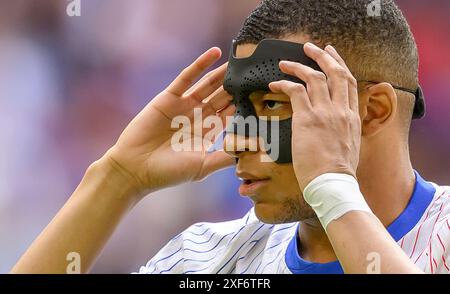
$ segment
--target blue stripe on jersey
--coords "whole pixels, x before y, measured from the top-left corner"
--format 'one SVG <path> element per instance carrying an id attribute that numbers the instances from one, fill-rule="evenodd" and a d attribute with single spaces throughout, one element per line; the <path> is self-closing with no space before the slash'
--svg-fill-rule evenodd
<path id="1" fill-rule="evenodd" d="M 154 264 L 154 268 L 155 267 L 152 273 L 154 273 L 156 270 L 156 264 L 163 260 L 164 260 L 174 255 L 179 252 L 183 249 L 183 253 L 185 251 L 191 251 L 197 253 L 206 253 L 211 251 L 216 248 L 225 237 L 233 233 L 233 232 L 226 235 L 224 235 L 214 247 L 206 251 L 196 251 L 192 249 L 188 248 L 181 247 L 175 252 L 170 255 L 159 260 Z M 169 270 L 171 269 L 177 264 L 181 261 L 185 259 L 183 258 L 182 258 L 176 262 Z M 187 259 L 190 261 L 192 261 L 192 259 Z M 216 255 L 215 258 L 217 255 L 216 253 Z M 207 261 L 209 261 L 208 259 Z"/>
<path id="2" fill-rule="evenodd" d="M 156 270 L 156 266 L 158 263 L 171 257 L 182 250 L 183 249 L 188 251 L 192 251 L 198 253 L 205 253 L 210 251 L 217 247 L 223 239 L 224 238 L 228 235 L 232 234 L 233 232 L 223 236 L 215 246 L 209 250 L 201 252 L 197 251 L 187 248 L 183 248 L 183 246 L 178 249 L 178 250 L 167 256 L 158 260 L 154 263 L 154 267 L 155 267 L 152 273 Z"/>
<path id="3" fill-rule="evenodd" d="M 282 252 L 281 250 L 280 250 L 275 258 L 271 261 L 265 265 L 261 272 L 264 272 L 265 268 L 271 264 L 276 261 Z"/>
<path id="4" fill-rule="evenodd" d="M 262 238 L 255 240 L 251 241 L 249 244 L 249 245 L 253 243 L 256 243 L 250 248 L 249 249 L 246 254 L 242 256 L 237 259 L 235 264 L 233 268 L 229 271 L 232 272 L 236 269 L 236 267 L 237 263 L 241 260 L 247 257 L 251 250 L 257 246 L 258 242 L 266 237 L 269 237 L 267 236 L 263 236 Z"/>
<path id="5" fill-rule="evenodd" d="M 160 262 L 169 258 L 176 254 L 182 250 L 182 248 L 181 246 L 178 250 L 169 255 L 165 257 L 160 259 L 153 264 L 154 268 L 153 272 L 152 273 L 156 270 L 156 265 Z M 149 266 L 151 266 L 150 264 Z"/>
<path id="6" fill-rule="evenodd" d="M 231 232 L 231 233 L 224 235 L 214 247 L 206 251 L 197 251 L 189 248 L 185 248 L 184 250 L 193 252 L 198 253 L 206 253 L 211 251 L 216 248 L 225 237 L 234 233 L 235 232 Z M 238 230 L 230 241 L 236 236 L 237 236 L 242 229 L 246 226 L 250 216 L 250 212 L 249 214 L 248 212 L 247 217 L 245 224 Z M 205 270 L 211 266 L 212 265 L 209 265 L 205 268 L 200 270 L 190 271 L 186 271 L 189 272 L 195 272 Z M 189 261 L 194 261 L 193 259 L 189 259 Z M 216 253 L 215 257 L 216 257 L 218 253 Z M 209 261 L 208 259 L 207 261 Z"/>
<path id="7" fill-rule="evenodd" d="M 197 236 L 201 236 L 205 234 L 211 229 L 210 227 L 200 233 L 190 232 L 192 231 L 187 230 L 179 234 L 173 238 L 170 242 L 174 241 L 185 234 L 189 233 L 190 234 Z M 156 270 L 156 265 L 160 262 L 169 258 L 180 252 L 183 248 L 183 244 L 182 247 L 177 250 L 169 255 L 162 258 L 154 262 L 153 267 L 154 265 L 154 269 L 152 273 Z M 233 232 L 222 237 L 216 245 L 212 248 L 206 251 L 196 251 L 192 249 L 188 248 L 186 248 L 183 250 L 191 251 L 197 253 L 205 253 L 209 252 L 217 247 L 224 238 L 229 235 L 235 233 Z M 236 236 L 237 236 L 242 229 L 247 225 L 251 212 L 247 213 L 247 217 L 245 223 L 245 225 L 240 228 L 233 237 L 230 241 Z M 206 242 L 200 242 L 196 243 L 195 241 L 188 239 L 185 241 L 189 241 L 195 244 L 200 244 L 207 243 L 211 240 L 212 236 L 211 236 L 209 240 Z M 200 228 L 207 224 L 208 223 L 202 223 L 198 224 L 194 224 L 192 227 Z M 146 266 L 146 267 L 150 269 L 152 260 L 151 259 Z"/>
<path id="8" fill-rule="evenodd" d="M 200 244 L 204 244 L 209 242 L 215 234 L 216 233 L 212 233 L 208 240 L 201 242 L 197 242 L 190 239 L 183 239 L 184 242 L 188 242 L 188 241 L 198 245 Z"/>
<path id="9" fill-rule="evenodd" d="M 201 233 L 197 233 L 189 231 L 188 231 L 184 233 L 188 233 L 196 236 L 201 236 L 203 235 L 211 229 L 212 228 L 209 228 L 207 229 Z"/>
<path id="10" fill-rule="evenodd" d="M 183 258 L 182 258 L 179 260 L 169 268 L 165 270 L 159 272 L 159 274 L 163 274 L 162 273 L 171 271 L 176 265 L 182 261 L 183 261 Z"/>
<path id="11" fill-rule="evenodd" d="M 230 244 L 233 239 L 245 228 L 247 224 L 246 224 L 240 228 L 233 237 L 229 240 L 227 244 Z"/>
<path id="12" fill-rule="evenodd" d="M 215 255 L 211 258 L 207 260 L 202 260 L 186 259 L 185 262 L 190 261 L 197 263 L 202 262 L 208 262 L 214 260 L 218 255 L 222 251 L 218 250 Z M 201 269 L 197 270 L 189 270 L 184 272 L 183 274 L 193 273 L 203 271 L 211 267 L 214 263 L 214 262 Z"/>
<path id="13" fill-rule="evenodd" d="M 188 274 L 198 272 L 203 271 L 207 269 L 211 266 L 211 264 L 206 267 L 198 270 L 189 270 L 182 273 L 184 274 Z M 214 259 L 216 257 L 215 255 Z"/>
<path id="14" fill-rule="evenodd" d="M 189 231 L 187 231 L 183 232 L 172 238 L 169 242 L 177 240 L 178 238 L 187 233 L 189 233 L 196 236 L 201 236 L 203 235 L 211 229 L 209 228 L 207 229 L 201 233 L 197 233 Z"/>
<path id="15" fill-rule="evenodd" d="M 231 263 L 231 261 L 241 249 L 261 228 L 265 226 L 265 224 L 263 224 L 257 228 L 255 232 L 253 232 L 253 233 L 248 240 L 241 245 L 238 249 L 232 256 L 217 272 L 217 274 L 227 266 L 230 261 Z M 273 226 L 274 225 L 270 226 L 273 227 Z"/>
<path id="16" fill-rule="evenodd" d="M 274 245 L 273 245 L 266 249 L 267 248 L 265 248 L 258 253 L 253 259 L 244 271 L 243 271 L 239 274 L 243 274 L 248 270 L 259 255 L 264 252 L 268 252 L 271 249 L 275 248 L 291 239 L 291 237 L 290 237 L 286 239 Z M 261 261 L 257 267 L 254 273 L 257 273 L 257 271 L 262 262 L 262 259 Z"/>
<path id="17" fill-rule="evenodd" d="M 281 241 L 281 242 L 271 246 L 268 248 L 263 248 L 253 259 L 248 266 L 244 271 L 239 274 L 241 274 L 245 273 L 249 268 L 251 265 L 262 252 L 267 251 L 275 247 L 276 247 L 286 241 L 286 240 L 285 240 Z M 296 225 L 297 224 L 295 224 L 276 230 L 270 234 L 270 238 L 271 237 L 277 233 L 284 230 L 289 229 Z M 240 257 L 237 261 L 238 261 L 247 257 L 251 249 L 250 249 L 244 257 Z M 287 240 L 288 240 L 291 238 L 290 236 Z M 256 274 L 256 271 L 255 272 Z"/>
<path id="18" fill-rule="evenodd" d="M 188 273 L 192 273 L 206 270 L 207 269 L 212 265 L 215 263 L 211 264 L 199 270 L 190 270 L 185 272 L 185 274 Z M 216 253 L 212 259 L 206 261 L 209 261 L 217 257 L 217 255 L 221 252 L 219 251 L 217 252 Z M 234 232 L 230 233 L 224 236 L 224 237 L 227 236 L 231 234 L 234 234 L 232 233 Z M 188 261 L 197 261 L 192 259 L 191 259 Z M 245 225 L 244 225 L 241 229 L 245 227 Z M 239 229 L 238 233 L 240 231 Z M 223 239 L 222 237 L 221 241 Z M 209 250 L 210 251 L 213 249 Z M 192 251 L 191 249 L 190 251 Z M 219 242 L 220 244 L 220 241 Z"/>
<path id="19" fill-rule="evenodd" d="M 216 257 L 217 257 L 217 252 L 216 255 L 213 255 L 215 256 L 206 260 L 192 259 L 184 259 L 184 262 L 189 262 L 191 261 L 201 263 L 208 262 L 212 260 Z"/>
<path id="20" fill-rule="evenodd" d="M 251 213 L 249 212 L 247 215 L 247 220 L 246 218 L 245 224 L 248 224 L 248 221 Z"/>
<path id="21" fill-rule="evenodd" d="M 419 221 L 434 197 L 436 190 L 434 186 L 430 183 L 425 181 L 419 174 L 417 171 L 414 171 L 416 176 L 416 180 L 415 185 L 412 196 L 406 208 L 397 218 L 387 229 L 396 242 L 398 241 L 405 235 L 414 228 L 414 227 Z"/>
<path id="22" fill-rule="evenodd" d="M 223 236 L 222 237 L 215 246 L 205 251 L 199 251 L 188 248 L 184 248 L 183 251 L 188 251 L 196 253 L 206 253 L 211 251 L 215 249 L 221 242 L 225 237 L 230 235 L 234 233 L 232 232 L 230 233 L 229 233 Z"/>
<path id="23" fill-rule="evenodd" d="M 193 273 L 207 270 L 209 268 L 216 263 L 214 263 L 214 262 L 201 269 L 195 270 L 189 270 L 183 273 L 186 274 Z M 210 261 L 216 258 L 221 251 L 222 250 L 218 250 L 214 256 L 210 259 L 205 261 L 206 262 Z M 187 261 L 202 262 L 199 260 L 195 260 L 191 259 L 189 260 L 185 260 Z"/>
<path id="24" fill-rule="evenodd" d="M 221 254 L 221 250 L 218 250 L 213 257 L 207 260 L 199 260 L 189 259 L 185 259 L 185 262 L 191 261 L 197 263 L 204 262 L 208 262 L 213 260 L 217 257 L 220 252 Z M 183 274 L 193 273 L 203 271 L 211 267 L 211 265 L 215 264 L 214 262 L 201 269 L 195 270 L 189 270 L 184 272 Z"/>

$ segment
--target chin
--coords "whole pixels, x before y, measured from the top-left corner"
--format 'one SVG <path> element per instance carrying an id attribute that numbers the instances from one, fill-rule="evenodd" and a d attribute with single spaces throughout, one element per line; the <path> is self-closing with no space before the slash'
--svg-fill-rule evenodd
<path id="1" fill-rule="evenodd" d="M 254 209 L 256 217 L 263 223 L 272 224 L 279 224 L 297 222 L 309 219 L 315 218 L 316 216 L 314 212 L 310 206 L 305 203 L 301 203 L 292 199 L 287 199 L 286 201 L 273 203 L 267 202 L 254 202 Z"/>
<path id="2" fill-rule="evenodd" d="M 289 212 L 282 209 L 282 205 L 278 204 L 264 203 L 260 203 L 256 202 L 254 205 L 255 211 L 256 216 L 261 222 L 269 224 L 278 224 L 295 222 L 300 220 L 297 216 L 293 215 Z"/>

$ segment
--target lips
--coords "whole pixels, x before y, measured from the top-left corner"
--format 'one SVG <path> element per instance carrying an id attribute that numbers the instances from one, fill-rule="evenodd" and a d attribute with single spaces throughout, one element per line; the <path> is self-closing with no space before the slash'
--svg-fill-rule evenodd
<path id="1" fill-rule="evenodd" d="M 239 188 L 239 193 L 244 196 L 255 196 L 258 190 L 263 186 L 269 182 L 269 178 L 265 180 L 247 181 L 243 181 Z"/>
<path id="2" fill-rule="evenodd" d="M 266 177 L 252 175 L 252 174 L 244 172 L 237 172 L 237 176 L 242 180 L 242 183 L 239 188 L 239 193 L 244 196 L 255 196 L 258 190 L 262 187 L 269 182 L 270 179 Z"/>

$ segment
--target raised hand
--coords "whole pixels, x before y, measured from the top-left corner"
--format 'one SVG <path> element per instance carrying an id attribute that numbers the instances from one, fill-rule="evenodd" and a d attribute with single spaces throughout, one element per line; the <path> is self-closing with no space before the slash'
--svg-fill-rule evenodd
<path id="1" fill-rule="evenodd" d="M 205 146 L 189 151 L 175 151 L 171 143 L 172 137 L 177 130 L 171 126 L 173 119 L 178 116 L 185 116 L 194 124 L 194 108 L 202 111 L 202 123 L 207 116 L 213 115 L 220 117 L 225 127 L 225 117 L 233 114 L 235 110 L 234 105 L 230 104 L 231 96 L 223 90 L 222 84 L 227 64 L 223 65 L 207 74 L 194 85 L 194 81 L 209 67 L 215 63 L 221 56 L 221 51 L 217 48 L 211 48 L 203 54 L 180 74 L 167 88 L 153 99 L 131 122 L 123 132 L 116 144 L 106 153 L 105 157 L 114 167 L 134 184 L 139 192 L 147 192 L 189 181 L 200 180 L 216 170 L 232 165 L 234 161 L 229 155 L 222 151 L 208 153 Z M 194 136 L 200 136 L 204 139 L 205 131 L 200 134 L 190 134 Z"/>
<path id="2" fill-rule="evenodd" d="M 304 48 L 306 54 L 318 63 L 323 72 L 317 71 L 302 64 L 286 61 L 280 62 L 280 68 L 284 73 L 298 77 L 306 83 L 306 87 L 301 84 L 288 81 L 279 81 L 269 84 L 271 90 L 276 93 L 284 93 L 290 97 L 293 111 L 292 124 L 292 144 L 293 164 L 297 179 L 302 190 L 306 187 L 308 183 L 318 176 L 325 173 L 343 173 L 352 175 L 356 177 L 356 170 L 358 165 L 361 136 L 361 124 L 358 109 L 358 101 L 357 82 L 343 60 L 332 46 L 328 46 L 323 50 L 308 42 Z"/>

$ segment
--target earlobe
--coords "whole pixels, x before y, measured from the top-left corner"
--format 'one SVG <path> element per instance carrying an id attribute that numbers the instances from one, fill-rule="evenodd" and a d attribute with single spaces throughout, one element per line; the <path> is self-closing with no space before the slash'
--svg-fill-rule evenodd
<path id="1" fill-rule="evenodd" d="M 364 101 L 362 110 L 360 110 L 362 119 L 362 136 L 374 136 L 389 125 L 395 118 L 397 110 L 397 96 L 392 86 L 388 83 L 380 83 L 369 87 L 363 95 L 363 99 Z"/>

